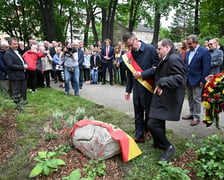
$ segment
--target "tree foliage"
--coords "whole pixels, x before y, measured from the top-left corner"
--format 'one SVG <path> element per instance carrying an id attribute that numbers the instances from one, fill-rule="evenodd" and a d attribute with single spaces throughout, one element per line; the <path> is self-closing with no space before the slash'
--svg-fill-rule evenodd
<path id="1" fill-rule="evenodd" d="M 201 4 L 201 15 L 200 22 L 201 36 L 204 37 L 212 36 L 215 37 L 220 37 L 224 35 L 224 1 L 216 0 L 203 0 Z"/>
<path id="2" fill-rule="evenodd" d="M 136 28 L 138 24 L 143 23 L 147 26 L 154 28 L 154 34 L 152 42 L 153 46 L 157 44 L 161 29 L 160 24 L 161 17 L 167 17 L 172 9 L 176 9 L 176 13 L 173 18 L 173 22 L 170 28 L 170 34 L 163 30 L 161 37 L 165 36 L 179 42 L 188 35 L 193 33 L 198 34 L 203 37 L 220 37 L 224 35 L 224 19 L 222 18 L 224 14 L 224 1 L 214 0 L 164 0 L 125 0 L 123 1 L 113 0 L 31 0 L 0 0 L 0 6 L 5 10 L 0 11 L 0 30 L 12 36 L 16 37 L 28 43 L 28 39 L 35 37 L 36 39 L 53 41 L 54 40 L 64 42 L 68 40 L 72 42 L 76 39 L 80 38 L 79 34 L 84 34 L 84 44 L 88 45 L 91 38 L 91 43 L 96 44 L 98 40 L 103 40 L 107 38 L 113 40 L 113 32 L 116 27 L 115 21 L 127 27 L 127 31 L 132 31 Z"/>

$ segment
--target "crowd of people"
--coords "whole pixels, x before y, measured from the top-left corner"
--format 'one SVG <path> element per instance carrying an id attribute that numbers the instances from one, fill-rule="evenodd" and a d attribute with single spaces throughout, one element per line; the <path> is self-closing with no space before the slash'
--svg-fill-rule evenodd
<path id="1" fill-rule="evenodd" d="M 19 104 L 27 104 L 25 90 L 29 88 L 30 92 L 34 93 L 37 91 L 37 87 L 46 87 L 50 88 L 52 81 L 55 83 L 59 82 L 59 86 L 64 89 L 65 96 L 70 93 L 70 87 L 71 85 L 75 96 L 80 96 L 79 90 L 82 89 L 84 83 L 89 84 L 97 84 L 101 81 L 103 86 L 108 81 L 112 85 L 116 83 L 123 85 L 126 83 L 126 69 L 122 60 L 121 55 L 125 53 L 125 48 L 122 44 L 122 42 L 118 42 L 118 44 L 115 48 L 110 45 L 111 41 L 108 39 L 105 40 L 105 45 L 99 41 L 96 46 L 92 45 L 85 47 L 82 42 L 66 43 L 63 44 L 59 42 L 53 41 L 51 43 L 47 41 L 41 41 L 29 40 L 28 46 L 25 46 L 23 41 L 19 41 L 15 38 L 11 38 L 7 41 L 3 39 L 0 44 L 1 49 L 0 54 L 0 71 L 1 81 L 0 88 L 7 96 L 12 96 L 19 108 Z M 17 80 L 19 81 L 19 85 L 15 86 Z M 23 75 L 19 78 L 18 74 Z M 21 84 L 21 80 L 25 81 Z M 24 85 L 26 81 L 28 85 Z"/>
<path id="2" fill-rule="evenodd" d="M 204 46 L 199 44 L 199 39 L 197 35 L 190 35 L 180 43 L 174 43 L 169 39 L 163 39 L 159 41 L 157 47 L 155 47 L 140 40 L 134 34 L 129 32 L 123 35 L 123 42 L 119 41 L 115 47 L 112 46 L 110 39 L 105 39 L 103 43 L 99 41 L 96 46 L 92 45 L 85 47 L 82 42 L 67 43 L 63 44 L 55 41 L 50 42 L 46 41 L 40 42 L 30 39 L 28 46 L 24 46 L 24 42 L 19 41 L 15 38 L 10 38 L 8 41 L 2 40 L 0 45 L 1 49 L 0 54 L 0 90 L 5 94 L 12 97 L 18 109 L 27 104 L 27 87 L 31 93 L 36 93 L 38 87 L 51 87 L 51 83 L 55 83 L 59 82 L 59 86 L 64 89 L 64 94 L 68 95 L 72 86 L 75 96 L 80 96 L 80 90 L 84 84 L 99 84 L 100 81 L 103 86 L 108 82 L 112 87 L 114 83 L 126 85 L 125 100 L 129 100 L 132 92 L 133 98 L 135 125 L 135 135 L 134 140 L 138 143 L 144 143 L 146 139 L 152 136 L 153 140 L 152 147 L 163 149 L 164 151 L 159 160 L 169 160 L 175 152 L 175 146 L 169 142 L 166 136 L 166 131 L 165 124 L 166 120 L 175 121 L 179 121 L 186 88 L 189 105 L 189 114 L 184 115 L 182 119 L 191 120 L 190 126 L 195 126 L 200 123 L 201 113 L 201 100 L 203 88 L 206 82 L 206 77 L 211 74 L 216 74 L 224 71 L 223 53 L 224 49 L 219 43 L 217 38 L 206 40 Z"/>

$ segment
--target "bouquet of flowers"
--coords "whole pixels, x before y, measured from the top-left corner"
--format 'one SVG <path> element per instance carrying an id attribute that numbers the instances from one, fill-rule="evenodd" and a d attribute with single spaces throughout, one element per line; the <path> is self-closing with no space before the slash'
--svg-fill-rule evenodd
<path id="1" fill-rule="evenodd" d="M 203 103 L 206 113 L 205 111 L 205 116 L 203 120 L 203 121 L 207 126 L 207 127 L 213 124 L 214 121 L 215 123 L 217 128 L 219 128 L 219 113 L 223 111 L 224 111 L 224 73 L 219 73 L 221 74 L 216 74 L 208 76 L 206 80 L 207 80 L 207 82 L 205 86 L 204 92 L 202 98 L 203 96 Z"/>

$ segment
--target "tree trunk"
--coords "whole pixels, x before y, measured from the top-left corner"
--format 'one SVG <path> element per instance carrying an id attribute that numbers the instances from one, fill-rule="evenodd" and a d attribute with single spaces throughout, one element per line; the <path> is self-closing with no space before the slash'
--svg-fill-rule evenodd
<path id="1" fill-rule="evenodd" d="M 40 3 L 40 10 L 42 14 L 43 18 L 43 23 L 44 35 L 46 40 L 51 41 L 56 40 L 56 33 L 55 24 L 53 8 L 53 1 L 51 0 L 41 0 L 39 1 Z"/>
<path id="2" fill-rule="evenodd" d="M 105 8 L 102 8 L 102 41 L 104 41 L 107 37 L 107 19 L 106 16 L 107 18 L 106 9 Z"/>
<path id="3" fill-rule="evenodd" d="M 134 28 L 135 27 L 138 13 L 138 11 L 140 8 L 140 6 L 142 2 L 142 0 L 132 0 L 131 3 L 130 9 L 129 20 L 129 26 L 128 28 L 129 32 L 133 32 Z"/>
<path id="4" fill-rule="evenodd" d="M 86 23 L 84 31 L 84 46 L 87 46 L 88 44 L 88 36 L 90 21 L 90 13 L 87 9 L 86 14 L 87 12 Z"/>
<path id="5" fill-rule="evenodd" d="M 196 35 L 199 35 L 200 31 L 199 33 L 199 21 L 198 23 L 199 15 L 199 6 L 200 0 L 196 0 L 195 13 L 194 21 L 195 23 L 194 31 Z"/>
<path id="6" fill-rule="evenodd" d="M 70 38 L 72 44 L 73 42 L 73 26 L 72 13 L 71 14 L 72 9 L 70 9 L 69 13 L 69 17 L 70 31 Z"/>
<path id="7" fill-rule="evenodd" d="M 151 44 L 156 47 L 157 46 L 159 34 L 160 26 L 161 13 L 157 10 L 159 9 L 157 4 L 155 7 L 155 15 L 154 26 L 153 39 Z"/>
<path id="8" fill-rule="evenodd" d="M 136 0 L 132 0 L 131 2 L 130 11 L 129 18 L 129 22 L 128 31 L 131 32 L 133 31 L 135 23 L 134 18 L 134 1 Z"/>
<path id="9" fill-rule="evenodd" d="M 114 24 L 114 19 L 117 7 L 118 1 L 119 0 L 114 0 L 113 2 L 112 9 L 110 17 L 109 26 L 110 32 L 109 30 L 110 35 L 109 33 L 109 38 L 111 41 L 112 46 L 114 42 L 113 41 Z"/>
<path id="10" fill-rule="evenodd" d="M 90 15 L 91 19 L 92 27 L 92 32 L 94 37 L 94 41 L 96 45 L 99 40 L 98 35 L 96 28 L 95 18 L 93 13 L 92 11 Z"/>
<path id="11" fill-rule="evenodd" d="M 102 40 L 104 40 L 108 38 L 112 41 L 113 41 L 113 33 L 114 21 L 114 17 L 115 15 L 118 2 L 118 0 L 110 0 L 109 4 L 106 10 L 103 6 L 102 11 Z"/>

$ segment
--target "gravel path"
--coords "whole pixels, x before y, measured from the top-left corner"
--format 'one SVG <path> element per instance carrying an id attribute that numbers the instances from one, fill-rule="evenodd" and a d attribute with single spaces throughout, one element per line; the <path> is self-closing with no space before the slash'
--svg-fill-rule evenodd
<path id="1" fill-rule="evenodd" d="M 93 102 L 106 107 L 112 108 L 125 113 L 129 115 L 134 115 L 133 108 L 132 99 L 129 101 L 125 101 L 124 98 L 125 87 L 123 86 L 116 85 L 112 86 L 108 84 L 104 85 L 99 84 L 95 85 L 89 84 L 84 84 L 83 88 L 81 89 L 80 90 L 80 96 Z M 207 128 L 201 121 L 199 125 L 195 126 L 190 126 L 190 122 L 189 120 L 185 120 L 179 119 L 181 120 L 177 122 L 167 121 L 167 128 L 172 130 L 180 136 L 183 137 L 187 138 L 191 138 L 193 133 L 194 134 L 198 136 L 196 137 L 202 138 L 211 135 L 212 133 L 219 132 L 219 130 L 213 124 L 212 126 Z M 188 104 L 187 99 L 185 99 L 182 110 L 182 114 L 181 116 L 188 113 Z M 224 113 L 220 113 L 220 125 L 222 132 L 224 129 Z M 52 82 L 52 86 L 57 89 L 59 89 L 57 84 L 53 84 Z"/>

